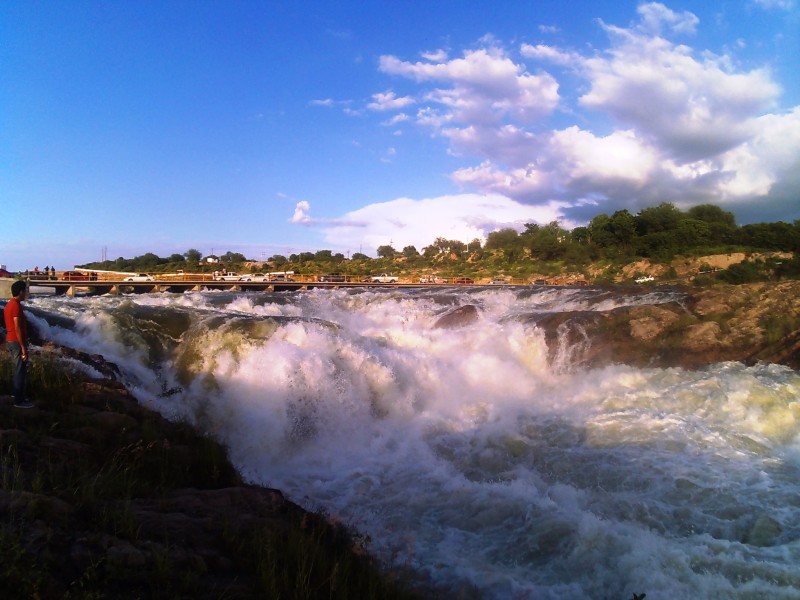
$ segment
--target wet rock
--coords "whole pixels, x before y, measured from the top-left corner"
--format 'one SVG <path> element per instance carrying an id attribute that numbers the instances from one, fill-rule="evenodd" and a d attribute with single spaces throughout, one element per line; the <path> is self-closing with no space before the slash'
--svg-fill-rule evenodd
<path id="1" fill-rule="evenodd" d="M 687 290 L 684 300 L 659 305 L 629 306 L 610 310 L 575 313 L 557 313 L 537 316 L 534 322 L 544 330 L 551 361 L 564 354 L 564 346 L 571 346 L 570 355 L 575 367 L 600 367 L 612 364 L 626 364 L 638 367 L 680 367 L 692 369 L 719 361 L 740 361 L 748 365 L 761 361 L 778 363 L 800 370 L 800 280 L 774 284 L 760 283 L 740 286 L 722 285 L 709 288 Z"/>
<path id="2" fill-rule="evenodd" d="M 444 328 L 449 329 L 463 327 L 471 324 L 478 320 L 479 314 L 477 307 L 471 304 L 467 304 L 448 311 L 438 318 L 433 328 Z"/>
<path id="3" fill-rule="evenodd" d="M 746 535 L 743 541 L 754 546 L 764 547 L 773 546 L 782 532 L 780 524 L 774 519 L 768 515 L 763 514 L 758 517 L 755 523 Z"/>

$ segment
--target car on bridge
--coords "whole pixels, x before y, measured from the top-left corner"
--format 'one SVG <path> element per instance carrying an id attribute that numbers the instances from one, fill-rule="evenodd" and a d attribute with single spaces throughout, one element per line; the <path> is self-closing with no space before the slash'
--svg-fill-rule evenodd
<path id="1" fill-rule="evenodd" d="M 248 274 L 241 276 L 239 280 L 245 282 L 267 282 L 270 280 L 268 275 L 261 273 L 255 273 L 253 274 Z"/>
<path id="2" fill-rule="evenodd" d="M 67 281 L 90 281 L 92 277 L 88 274 L 77 271 L 66 271 L 61 274 L 61 279 Z"/>
<path id="3" fill-rule="evenodd" d="M 241 276 L 234 272 L 226 272 L 224 273 L 214 273 L 214 281 L 241 281 Z"/>
<path id="4" fill-rule="evenodd" d="M 467 277 L 461 277 L 454 279 L 454 283 L 457 284 L 473 284 L 474 282 L 475 281 L 471 278 Z"/>
<path id="5" fill-rule="evenodd" d="M 373 283 L 398 283 L 398 277 L 384 273 L 383 274 L 372 276 L 370 280 Z"/>
<path id="6" fill-rule="evenodd" d="M 155 277 L 151 274 L 145 273 L 140 273 L 130 276 L 124 278 L 123 281 L 128 282 L 151 282 L 155 281 Z"/>
<path id="7" fill-rule="evenodd" d="M 319 282 L 346 282 L 346 276 L 340 273 L 333 273 L 331 274 L 321 275 L 317 278 Z"/>

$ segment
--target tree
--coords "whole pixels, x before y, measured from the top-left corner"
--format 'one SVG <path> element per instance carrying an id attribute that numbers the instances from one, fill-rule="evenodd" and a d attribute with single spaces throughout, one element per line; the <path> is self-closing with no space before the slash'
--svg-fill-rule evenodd
<path id="1" fill-rule="evenodd" d="M 240 253 L 236 253 L 229 251 L 219 258 L 223 263 L 237 263 L 246 262 L 246 257 Z"/>
<path id="2" fill-rule="evenodd" d="M 199 263 L 202 258 L 202 253 L 195 249 L 188 249 L 183 255 L 188 262 L 193 263 Z"/>
<path id="3" fill-rule="evenodd" d="M 732 228 L 736 228 L 735 218 L 734 214 L 723 210 L 719 206 L 708 204 L 693 206 L 688 211 L 688 217 L 709 223 L 719 223 Z"/>
<path id="4" fill-rule="evenodd" d="M 784 222 L 762 223 L 745 225 L 739 229 L 738 236 L 740 243 L 755 248 L 769 250 L 796 251 L 800 249 L 800 230 L 796 227 Z"/>
<path id="5" fill-rule="evenodd" d="M 524 235 L 529 241 L 529 247 L 531 255 L 543 260 L 555 260 L 561 257 L 567 249 L 563 242 L 567 236 L 567 232 L 561 228 L 558 221 L 553 221 L 546 226 L 528 227 L 528 231 Z"/>
<path id="6" fill-rule="evenodd" d="M 358 252 L 357 252 L 352 255 L 352 260 L 357 260 L 361 261 L 366 260 L 370 260 L 370 258 L 368 255 Z"/>
<path id="7" fill-rule="evenodd" d="M 510 248 L 518 245 L 519 239 L 519 234 L 514 228 L 505 228 L 497 231 L 491 232 L 487 235 L 485 247 L 488 250 L 503 250 L 506 248 Z M 529 227 L 527 223 L 525 227 Z"/>
<path id="8" fill-rule="evenodd" d="M 655 232 L 670 231 L 676 229 L 680 220 L 685 216 L 671 203 L 664 202 L 655 207 L 647 208 L 640 211 L 636 218 L 636 228 L 640 235 L 644 235 Z"/>
<path id="9" fill-rule="evenodd" d="M 449 243 L 451 252 L 459 256 L 462 256 L 467 246 L 465 243 L 458 240 L 450 240 Z"/>
<path id="10" fill-rule="evenodd" d="M 590 234 L 590 241 L 599 247 L 603 248 L 611 246 L 614 242 L 614 237 L 609 228 L 610 218 L 607 214 L 602 213 L 591 219 L 588 227 Z"/>
<path id="11" fill-rule="evenodd" d="M 617 244 L 625 248 L 629 247 L 632 243 L 636 236 L 637 229 L 636 222 L 634 218 L 627 209 L 614 212 L 608 222 L 607 229 L 612 235 Z"/>
<path id="12" fill-rule="evenodd" d="M 181 263 L 185 262 L 185 258 L 183 254 L 174 253 L 169 257 L 168 261 L 171 263 Z"/>
<path id="13" fill-rule="evenodd" d="M 146 253 L 134 259 L 134 260 L 137 265 L 142 267 L 151 268 L 156 266 L 160 263 L 161 259 L 157 255 L 153 253 Z"/>
<path id="14" fill-rule="evenodd" d="M 475 237 L 467 246 L 467 250 L 471 253 L 475 253 L 479 252 L 482 248 L 481 240 Z"/>
<path id="15" fill-rule="evenodd" d="M 314 256 L 315 260 L 320 261 L 330 261 L 332 258 L 332 250 L 318 250 Z"/>
<path id="16" fill-rule="evenodd" d="M 388 258 L 393 258 L 397 253 L 395 249 L 390 245 L 382 245 L 377 248 L 377 253 L 379 257 Z"/>
<path id="17" fill-rule="evenodd" d="M 681 247 L 687 248 L 705 246 L 711 241 L 711 236 L 709 223 L 705 221 L 693 218 L 686 218 L 679 222 L 677 230 L 675 233 L 677 240 Z"/>
<path id="18" fill-rule="evenodd" d="M 579 226 L 581 227 L 575 227 L 571 232 L 570 236 L 573 242 L 582 245 L 589 243 L 591 237 L 591 233 L 588 227 Z"/>
<path id="19" fill-rule="evenodd" d="M 419 253 L 414 245 L 410 245 L 403 248 L 403 255 L 407 257 L 408 258 L 413 258 L 419 256 Z"/>

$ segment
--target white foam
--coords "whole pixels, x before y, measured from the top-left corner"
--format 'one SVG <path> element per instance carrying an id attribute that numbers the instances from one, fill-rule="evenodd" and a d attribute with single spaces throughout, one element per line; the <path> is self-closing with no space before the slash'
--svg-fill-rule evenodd
<path id="1" fill-rule="evenodd" d="M 577 372 L 550 368 L 542 332 L 509 316 L 536 309 L 541 297 L 520 298 L 506 290 L 422 293 L 315 291 L 274 300 L 245 295 L 203 295 L 37 301 L 40 307 L 75 318 L 73 329 L 49 325 L 48 337 L 108 355 L 125 369 L 141 399 L 170 415 L 188 418 L 226 444 L 237 467 L 251 481 L 279 488 L 300 503 L 338 515 L 372 537 L 372 550 L 384 560 L 412 566 L 454 589 L 475 585 L 482 597 L 621 598 L 644 592 L 651 598 L 763 596 L 790 598 L 800 581 L 794 567 L 800 557 L 798 488 L 800 435 L 799 375 L 785 367 L 724 363 L 699 371 L 617 367 Z M 464 328 L 435 329 L 444 301 L 477 304 L 480 319 Z M 179 343 L 156 331 L 154 311 L 189 311 L 189 326 Z M 585 298 L 579 291 L 547 292 L 547 310 L 575 308 Z M 155 339 L 168 350 L 161 365 L 153 365 Z M 180 385 L 182 392 L 164 397 L 160 389 Z M 631 301 L 621 296 L 606 301 L 619 304 Z"/>

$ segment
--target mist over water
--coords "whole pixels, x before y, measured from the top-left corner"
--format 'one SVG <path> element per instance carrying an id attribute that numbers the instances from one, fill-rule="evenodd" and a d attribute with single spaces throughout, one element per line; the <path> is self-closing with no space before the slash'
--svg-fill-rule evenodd
<path id="1" fill-rule="evenodd" d="M 389 564 L 408 566 L 456 594 L 485 598 L 628 598 L 645 591 L 648 598 L 799 598 L 800 590 L 800 374 L 776 365 L 715 364 L 698 371 L 612 367 L 587 371 L 571 363 L 566 346 L 549 365 L 544 337 L 532 318 L 543 313 L 602 310 L 624 305 L 681 301 L 679 291 L 624 294 L 592 289 L 548 288 L 478 288 L 371 291 L 315 290 L 299 293 L 206 293 L 85 298 L 35 298 L 29 302 L 31 317 L 46 339 L 104 356 L 122 369 L 127 384 L 140 401 L 174 419 L 185 419 L 225 444 L 235 465 L 250 482 L 279 489 L 298 504 L 336 516 L 370 537 L 369 551 Z M 478 319 L 462 327 L 435 328 L 439 317 L 467 304 L 477 307 Z"/>

